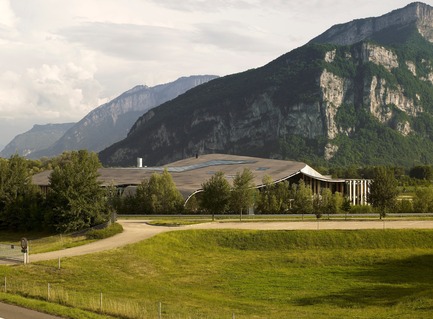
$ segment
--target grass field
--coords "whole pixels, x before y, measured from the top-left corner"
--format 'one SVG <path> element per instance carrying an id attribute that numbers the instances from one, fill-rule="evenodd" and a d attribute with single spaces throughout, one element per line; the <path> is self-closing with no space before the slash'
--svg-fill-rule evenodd
<path id="1" fill-rule="evenodd" d="M 14 244 L 20 247 L 20 240 L 23 236 L 28 239 L 29 245 L 31 248 L 31 253 L 39 253 L 64 249 L 87 244 L 93 241 L 86 238 L 86 236 L 56 235 L 49 235 L 41 233 L 19 233 L 19 234 L 12 232 L 2 232 L 0 235 L 0 243 L 7 243 Z"/>
<path id="2" fill-rule="evenodd" d="M 65 249 L 88 244 L 98 239 L 101 239 L 112 236 L 123 231 L 122 225 L 114 223 L 104 229 L 96 230 L 89 230 L 86 234 L 78 235 L 71 234 L 63 235 L 62 234 L 56 235 L 48 235 L 45 233 L 29 232 L 31 233 L 3 232 L 0 233 L 0 243 L 14 244 L 19 247 L 21 238 L 26 237 L 28 240 L 29 246 L 32 254 L 47 252 Z"/>
<path id="3" fill-rule="evenodd" d="M 431 318 L 433 307 L 433 231 L 429 230 L 302 231 L 189 230 L 161 234 L 145 241 L 118 249 L 87 256 L 64 259 L 60 270 L 56 260 L 23 266 L 0 266 L 0 275 L 7 278 L 7 291 L 76 307 L 109 314 L 118 318 L 157 318 L 160 304 L 162 318 L 232 318 L 234 313 L 235 318 Z M 78 316 L 70 318 L 86 318 Z"/>

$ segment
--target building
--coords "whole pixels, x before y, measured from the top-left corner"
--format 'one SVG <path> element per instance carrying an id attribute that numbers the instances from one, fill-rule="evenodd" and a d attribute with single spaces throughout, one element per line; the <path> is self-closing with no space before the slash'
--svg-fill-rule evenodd
<path id="1" fill-rule="evenodd" d="M 167 169 L 186 202 L 193 196 L 201 191 L 202 184 L 208 180 L 218 171 L 223 171 L 227 180 L 231 183 L 236 174 L 244 169 L 250 169 L 254 176 L 254 183 L 259 190 L 263 185 L 262 180 L 266 175 L 270 176 L 274 183 L 287 181 L 291 184 L 296 183 L 303 179 L 306 185 L 310 186 L 314 194 L 320 194 L 322 188 L 329 188 L 333 192 L 340 192 L 349 199 L 352 204 L 367 204 L 370 180 L 336 179 L 322 175 L 306 164 L 301 162 L 221 154 L 208 154 L 182 160 L 160 167 L 142 167 L 140 158 L 137 167 L 125 168 L 99 168 L 99 179 L 103 187 L 115 186 L 120 194 L 132 192 L 144 179 L 148 179 L 154 173 Z M 49 176 L 52 171 L 46 171 L 33 176 L 33 183 L 40 186 L 42 190 L 47 191 L 49 187 Z"/>

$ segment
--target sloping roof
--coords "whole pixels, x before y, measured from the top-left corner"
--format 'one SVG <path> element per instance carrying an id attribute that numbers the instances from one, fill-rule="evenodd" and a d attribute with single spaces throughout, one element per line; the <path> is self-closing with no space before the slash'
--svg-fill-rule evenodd
<path id="1" fill-rule="evenodd" d="M 224 172 L 226 178 L 231 183 L 236 174 L 246 168 L 250 169 L 254 176 L 254 181 L 255 185 L 260 186 L 265 175 L 270 176 L 274 182 L 284 180 L 300 173 L 304 174 L 319 180 L 333 182 L 345 182 L 340 179 L 336 180 L 325 177 L 304 163 L 300 162 L 258 158 L 252 157 L 221 154 L 208 154 L 182 160 L 160 167 L 126 168 L 103 168 L 99 169 L 99 179 L 103 186 L 118 186 L 139 185 L 144 179 L 148 179 L 154 172 L 162 172 L 165 168 L 169 171 L 177 187 L 184 197 L 186 198 L 193 193 L 201 189 L 203 183 L 211 178 L 216 172 L 220 171 Z M 46 171 L 33 176 L 33 183 L 42 186 L 48 186 L 50 171 Z"/>

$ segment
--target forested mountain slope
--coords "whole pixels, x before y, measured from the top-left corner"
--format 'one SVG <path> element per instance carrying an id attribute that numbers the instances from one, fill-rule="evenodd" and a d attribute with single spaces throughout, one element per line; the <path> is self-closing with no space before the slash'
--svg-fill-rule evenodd
<path id="1" fill-rule="evenodd" d="M 224 153 L 299 160 L 322 165 L 387 165 L 391 164 L 409 166 L 422 163 L 430 163 L 433 156 L 433 7 L 417 2 L 378 18 L 368 18 L 333 27 L 306 45 L 294 50 L 259 68 L 217 79 L 195 88 L 173 100 L 149 111 L 136 122 L 126 138 L 101 152 L 99 157 L 105 165 L 134 165 L 136 157 L 142 157 L 146 165 L 163 164 L 199 153 Z"/>

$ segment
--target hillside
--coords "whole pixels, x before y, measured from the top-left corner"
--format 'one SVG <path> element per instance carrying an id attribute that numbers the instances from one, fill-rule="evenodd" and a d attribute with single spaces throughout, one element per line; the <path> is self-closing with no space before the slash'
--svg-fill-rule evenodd
<path id="1" fill-rule="evenodd" d="M 75 123 L 67 123 L 63 124 L 34 125 L 32 129 L 15 137 L 10 143 L 8 143 L 0 153 L 0 157 L 4 157 L 7 158 L 15 154 L 22 156 L 30 156 L 34 153 L 49 147 L 59 139 L 66 131 L 72 127 Z"/>
<path id="2" fill-rule="evenodd" d="M 217 76 L 207 75 L 197 76 L 182 77 L 172 82 L 151 87 L 141 85 L 135 87 L 109 102 L 96 108 L 88 114 L 71 128 L 52 145 L 46 149 L 34 153 L 29 157 L 36 158 L 44 156 L 54 156 L 60 154 L 64 151 L 71 150 L 85 149 L 97 152 L 126 137 L 129 130 L 136 120 L 147 111 L 161 104 L 174 98 L 192 88 L 215 78 Z"/>
<path id="3" fill-rule="evenodd" d="M 433 31 L 433 7 L 420 3 L 414 3 L 378 18 L 364 19 L 333 27 L 306 45 L 290 52 L 262 67 L 223 77 L 191 90 L 185 94 L 146 113 L 137 121 L 125 139 L 100 152 L 100 158 L 105 165 L 134 166 L 135 157 L 142 157 L 146 165 L 163 164 L 199 153 L 222 153 L 297 160 L 320 165 L 396 165 L 409 166 L 422 163 L 430 163 L 433 156 L 433 47 L 431 42 Z M 341 38 L 353 39 L 341 44 Z"/>

